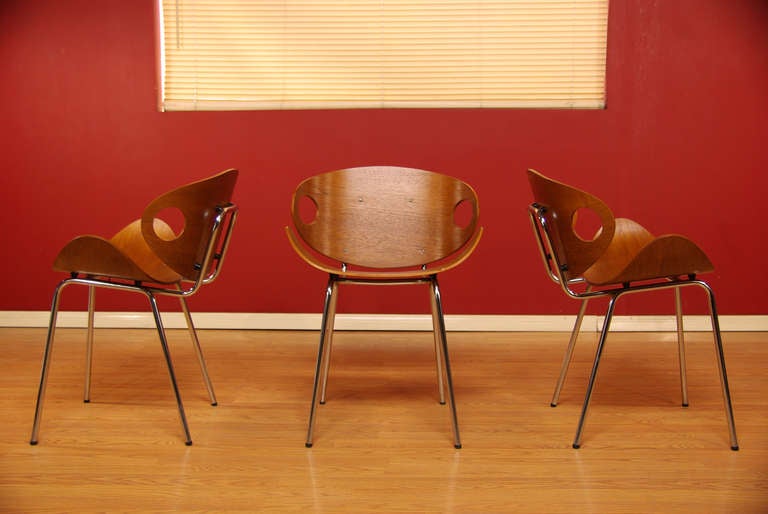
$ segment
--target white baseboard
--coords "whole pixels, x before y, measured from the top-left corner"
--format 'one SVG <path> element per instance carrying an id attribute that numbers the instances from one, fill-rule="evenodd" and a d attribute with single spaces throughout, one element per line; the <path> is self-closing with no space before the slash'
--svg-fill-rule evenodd
<path id="1" fill-rule="evenodd" d="M 283 330 L 319 330 L 321 314 L 304 313 L 192 313 L 196 327 L 202 329 Z M 570 331 L 576 316 L 554 315 L 446 315 L 446 328 L 450 331 Z M 431 330 L 431 316 L 408 314 L 338 314 L 336 321 L 336 330 L 386 330 L 409 331 Z M 612 322 L 612 331 L 676 331 L 674 316 L 615 316 Z M 102 328 L 154 328 L 154 322 L 150 312 L 96 312 L 95 325 Z M 50 314 L 46 311 L 0 311 L 0 327 L 47 327 Z M 720 319 L 721 331 L 768 331 L 768 315 L 722 315 Z M 63 311 L 59 314 L 58 327 L 86 327 L 87 317 L 85 311 Z M 684 316 L 684 329 L 692 331 L 707 331 L 711 329 L 708 315 L 701 315 Z M 169 312 L 162 315 L 166 328 L 186 328 L 182 312 Z M 585 316 L 582 326 L 582 331 L 598 331 L 602 328 L 603 316 Z"/>

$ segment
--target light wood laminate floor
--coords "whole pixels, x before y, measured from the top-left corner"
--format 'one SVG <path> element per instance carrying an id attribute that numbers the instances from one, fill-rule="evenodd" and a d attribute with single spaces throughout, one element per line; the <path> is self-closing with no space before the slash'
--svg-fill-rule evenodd
<path id="1" fill-rule="evenodd" d="M 210 407 L 186 331 L 168 332 L 194 444 L 186 447 L 158 341 L 154 330 L 97 329 L 91 403 L 83 404 L 84 330 L 58 330 L 38 446 L 28 445 L 45 336 L 44 329 L 0 329 L 0 417 L 0 512 L 204 512 L 583 513 L 768 513 L 768 333 L 725 333 L 724 340 L 741 451 L 731 452 L 710 333 L 687 333 L 690 407 L 681 408 L 675 334 L 615 333 L 608 340 L 581 450 L 571 447 L 596 340 L 594 333 L 581 336 L 559 407 L 549 407 L 568 333 L 448 333 L 463 449 L 453 449 L 448 409 L 437 402 L 432 335 L 425 332 L 341 332 L 336 334 L 328 402 L 320 408 L 313 449 L 304 448 L 317 342 L 317 332 L 207 331 L 199 332 L 220 405 Z"/>

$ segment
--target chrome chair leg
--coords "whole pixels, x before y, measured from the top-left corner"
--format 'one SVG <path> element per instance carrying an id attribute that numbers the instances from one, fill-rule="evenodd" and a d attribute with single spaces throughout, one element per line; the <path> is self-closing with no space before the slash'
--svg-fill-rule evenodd
<path id="1" fill-rule="evenodd" d="M 721 333 L 714 295 L 710 287 L 705 282 L 697 282 L 697 284 L 704 288 L 708 296 L 710 308 L 710 314 L 718 364 L 718 368 L 722 389 L 727 422 L 729 430 L 731 449 L 735 451 L 739 450 L 738 442 L 735 427 L 730 391 L 727 376 Z"/>
<path id="2" fill-rule="evenodd" d="M 442 345 L 441 346 L 441 351 L 444 368 L 445 378 L 448 391 L 448 400 L 451 412 L 451 416 L 454 439 L 454 448 L 459 449 L 462 447 L 460 437 L 457 415 L 448 350 L 445 324 L 440 291 L 437 278 L 436 276 L 431 276 L 431 287 L 437 313 L 438 323 Z"/>
<path id="3" fill-rule="evenodd" d="M 688 407 L 689 403 L 688 398 L 686 364 L 684 334 L 680 287 L 674 287 L 675 298 L 676 320 L 679 359 L 680 377 L 682 400 L 682 407 Z"/>
<path id="4" fill-rule="evenodd" d="M 444 389 L 441 352 L 441 347 L 443 343 L 439 322 L 434 290 L 430 289 L 430 298 L 433 330 L 435 357 L 437 377 L 439 398 L 439 402 L 442 406 L 446 403 Z"/>
<path id="5" fill-rule="evenodd" d="M 30 444 L 35 446 L 38 442 L 38 438 L 41 420 L 48 375 L 52 350 L 56 327 L 59 305 L 60 294 L 62 289 L 69 283 L 65 280 L 58 285 L 54 292 L 52 303 L 47 339 L 42 362 L 41 377 L 38 392 Z"/>
<path id="6" fill-rule="evenodd" d="M 92 371 L 92 359 L 93 351 L 94 329 L 95 294 L 95 286 L 88 286 L 88 303 L 87 324 L 86 347 L 85 377 L 84 386 L 84 403 L 90 403 L 90 390 Z"/>
<path id="7" fill-rule="evenodd" d="M 570 339 L 562 362 L 560 374 L 556 386 L 551 402 L 551 407 L 556 407 L 559 401 L 559 396 L 565 381 L 572 357 L 576 341 L 578 337 L 588 302 L 588 299 L 583 299 L 572 330 Z M 588 293 L 591 289 L 591 286 L 587 291 Z"/>
<path id="8" fill-rule="evenodd" d="M 149 300 L 152 310 L 161 344 L 165 358 L 173 390 L 175 395 L 183 430 L 185 434 L 185 443 L 187 446 L 192 445 L 192 442 L 183 405 L 177 383 L 168 345 L 162 321 L 155 297 L 149 291 L 144 291 Z"/>
<path id="9" fill-rule="evenodd" d="M 335 300 L 336 282 L 335 276 L 331 275 L 327 285 L 322 318 L 317 360 L 314 379 L 313 392 L 309 418 L 307 436 L 305 444 L 307 448 L 312 447 L 313 443 L 313 433 L 316 420 L 316 412 L 320 396 L 319 392 L 324 361 L 327 359 L 326 351 L 326 335 L 329 323 L 328 320 L 332 308 L 332 304 Z"/>
<path id="10" fill-rule="evenodd" d="M 582 434 L 598 370 L 605 342 L 611 323 L 616 301 L 618 299 L 619 293 L 611 296 L 600 336 L 596 350 L 593 366 L 590 376 L 581 414 L 573 444 L 573 449 L 579 449 L 581 445 Z"/>
<path id="11" fill-rule="evenodd" d="M 331 292 L 331 297 L 327 319 L 323 320 L 326 324 L 325 331 L 326 336 L 325 349 L 325 354 L 323 360 L 322 383 L 319 404 L 326 404 L 326 395 L 328 378 L 333 345 L 333 339 L 335 323 L 336 308 L 338 293 L 338 282 L 334 281 Z"/>
<path id="12" fill-rule="evenodd" d="M 189 331 L 202 373 L 205 385 L 207 389 L 212 407 L 217 405 L 217 401 L 211 380 L 210 379 L 206 363 L 199 340 L 187 302 L 184 297 L 180 297 L 180 302 L 186 321 L 187 326 Z"/>

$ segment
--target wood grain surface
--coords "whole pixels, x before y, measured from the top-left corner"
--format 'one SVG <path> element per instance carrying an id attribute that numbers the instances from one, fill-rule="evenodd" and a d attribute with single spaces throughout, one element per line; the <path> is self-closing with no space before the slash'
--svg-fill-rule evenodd
<path id="1" fill-rule="evenodd" d="M 581 450 L 570 448 L 595 344 L 595 334 L 581 336 L 558 408 L 548 406 L 568 333 L 449 333 L 451 354 L 464 448 L 454 451 L 446 428 L 448 410 L 437 402 L 431 332 L 338 332 L 335 338 L 334 363 L 313 449 L 304 448 L 317 339 L 314 331 L 200 331 L 219 404 L 210 407 L 186 330 L 168 333 L 195 445 L 184 446 L 172 394 L 156 334 L 151 330 L 96 329 L 91 404 L 83 404 L 84 329 L 58 330 L 39 445 L 28 445 L 45 335 L 44 329 L 1 329 L 0 346 L 4 371 L 0 377 L 0 512 L 362 512 L 709 513 L 768 513 L 768 376 L 765 372 L 768 344 L 766 333 L 725 333 L 724 340 L 741 451 L 730 451 L 710 333 L 692 333 L 687 336 L 690 408 L 680 407 L 674 333 L 615 333 L 609 337 Z"/>

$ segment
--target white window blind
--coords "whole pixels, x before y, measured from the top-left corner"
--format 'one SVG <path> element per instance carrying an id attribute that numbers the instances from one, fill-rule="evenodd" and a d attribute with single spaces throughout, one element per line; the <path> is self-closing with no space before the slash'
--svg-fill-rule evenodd
<path id="1" fill-rule="evenodd" d="M 602 108 L 605 103 L 605 76 L 608 0 L 158 0 L 161 29 L 161 109 L 166 110 L 328 109 L 339 108 Z"/>

